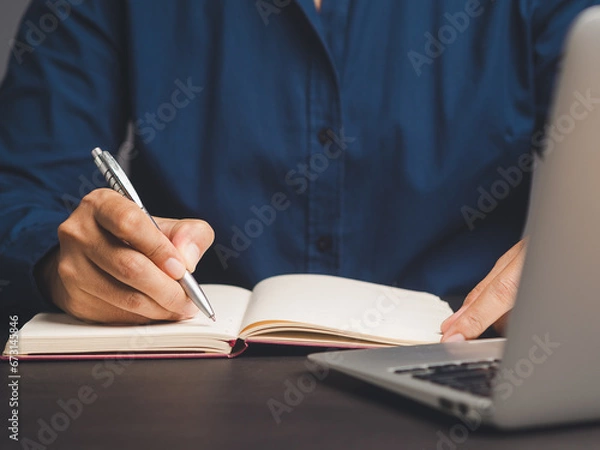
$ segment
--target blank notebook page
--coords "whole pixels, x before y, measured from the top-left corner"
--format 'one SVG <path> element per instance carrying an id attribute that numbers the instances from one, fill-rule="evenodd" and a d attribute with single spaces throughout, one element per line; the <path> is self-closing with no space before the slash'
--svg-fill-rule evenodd
<path id="1" fill-rule="evenodd" d="M 284 275 L 268 279 L 260 283 L 254 288 L 253 297 L 243 320 L 242 329 L 250 324 L 263 321 L 286 321 L 310 324 L 320 328 L 349 331 L 353 334 L 377 336 L 398 340 L 417 341 L 437 341 L 441 338 L 440 325 L 453 312 L 448 304 L 432 294 L 406 290 L 349 279 L 345 279 L 323 275 L 304 274 L 300 275 Z"/>

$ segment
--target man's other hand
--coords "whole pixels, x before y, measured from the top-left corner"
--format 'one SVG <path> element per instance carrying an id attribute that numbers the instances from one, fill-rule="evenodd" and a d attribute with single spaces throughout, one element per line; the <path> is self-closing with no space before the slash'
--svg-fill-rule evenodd
<path id="1" fill-rule="evenodd" d="M 469 293 L 460 309 L 442 323 L 441 330 L 443 334 L 442 342 L 450 342 L 476 338 L 484 332 L 489 326 L 493 325 L 497 332 L 503 333 L 505 328 L 508 315 L 514 304 L 516 296 L 526 252 L 526 240 L 521 240 L 499 259 L 489 274 Z"/>

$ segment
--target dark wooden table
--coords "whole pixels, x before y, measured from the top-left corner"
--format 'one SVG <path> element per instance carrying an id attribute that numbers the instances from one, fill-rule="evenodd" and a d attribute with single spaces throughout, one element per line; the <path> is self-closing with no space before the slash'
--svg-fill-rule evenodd
<path id="1" fill-rule="evenodd" d="M 472 431 L 459 421 L 340 374 L 319 372 L 307 365 L 304 349 L 258 349 L 232 360 L 154 360 L 58 362 L 22 362 L 19 366 L 19 444 L 9 440 L 7 426 L 9 414 L 8 398 L 9 366 L 4 361 L 0 366 L 3 379 L 0 389 L 2 400 L 2 432 L 0 448 L 63 449 L 91 450 L 100 449 L 280 449 L 487 449 L 567 449 L 600 447 L 600 426 L 592 425 L 506 434 L 480 427 Z M 70 409 L 71 418 L 63 408 Z"/>

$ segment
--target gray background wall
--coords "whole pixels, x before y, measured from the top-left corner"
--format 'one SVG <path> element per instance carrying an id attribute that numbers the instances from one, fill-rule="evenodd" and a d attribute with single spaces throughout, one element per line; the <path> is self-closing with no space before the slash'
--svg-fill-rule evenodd
<path id="1" fill-rule="evenodd" d="M 29 4 L 31 0 L 0 0 L 0 83 L 4 76 L 6 67 L 11 51 L 10 41 L 14 36 L 22 16 L 25 10 Z M 127 138 L 120 150 L 125 151 L 132 146 L 132 130 L 130 126 Z M 123 167 L 127 172 L 128 168 L 128 162 L 125 157 L 121 162 Z"/>
<path id="2" fill-rule="evenodd" d="M 22 15 L 30 0 L 0 0 L 0 78 L 1 80 L 4 76 L 7 60 L 10 53 L 10 48 L 9 41 L 13 38 Z"/>

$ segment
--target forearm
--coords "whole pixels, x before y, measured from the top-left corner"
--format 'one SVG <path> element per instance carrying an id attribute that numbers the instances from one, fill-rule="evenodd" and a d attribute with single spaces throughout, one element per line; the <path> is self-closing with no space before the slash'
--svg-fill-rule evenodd
<path id="1" fill-rule="evenodd" d="M 82 197 L 96 187 L 104 185 L 103 180 L 95 178 L 96 170 L 88 151 L 99 145 L 116 151 L 124 136 L 127 124 L 126 83 L 124 76 L 123 24 L 122 2 L 107 0 L 85 2 L 72 7 L 69 17 L 29 53 L 12 52 L 7 73 L 0 88 L 0 273 L 0 309 L 24 306 L 35 311 L 52 307 L 39 291 L 34 272 L 39 261 L 58 244 L 57 227 L 66 219 Z M 35 22 L 49 11 L 45 1 L 34 0 L 23 17 L 23 23 Z M 14 42 L 27 43 L 27 28 L 22 25 Z"/>

